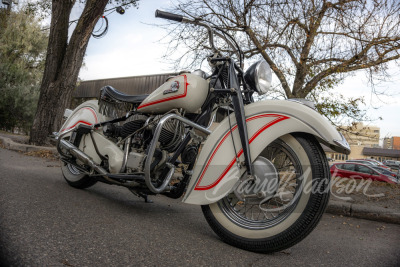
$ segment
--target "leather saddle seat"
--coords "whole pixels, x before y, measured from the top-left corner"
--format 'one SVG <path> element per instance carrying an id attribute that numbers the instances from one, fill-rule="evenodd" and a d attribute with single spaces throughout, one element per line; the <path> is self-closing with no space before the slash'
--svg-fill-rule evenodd
<path id="1" fill-rule="evenodd" d="M 111 86 L 104 86 L 100 91 L 100 100 L 102 100 L 108 102 L 114 102 L 116 101 L 128 103 L 135 105 L 139 105 L 148 95 L 147 94 L 143 95 L 128 95 L 117 90 Z"/>

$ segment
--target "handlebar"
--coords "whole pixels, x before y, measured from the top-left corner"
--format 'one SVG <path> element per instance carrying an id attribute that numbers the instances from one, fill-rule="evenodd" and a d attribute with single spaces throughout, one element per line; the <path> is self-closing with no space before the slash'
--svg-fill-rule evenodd
<path id="1" fill-rule="evenodd" d="M 161 18 L 175 21 L 180 22 L 182 22 L 184 19 L 185 18 L 181 15 L 179 15 L 163 11 L 157 9 L 155 13 L 155 17 L 157 17 Z"/>
<path id="2" fill-rule="evenodd" d="M 205 23 L 204 23 L 199 19 L 197 18 L 192 20 L 192 19 L 185 17 L 181 15 L 175 14 L 168 12 L 162 11 L 157 9 L 155 13 L 155 17 L 166 19 L 182 23 L 182 22 L 185 23 L 192 24 L 205 27 L 207 29 L 209 36 L 209 41 L 211 48 L 213 52 L 218 53 L 220 51 L 215 47 L 214 42 L 214 34 L 215 34 L 223 38 L 228 44 L 231 47 L 235 50 L 235 46 L 227 39 L 216 32 L 215 32 L 209 24 Z M 242 60 L 241 55 L 240 56 L 241 51 L 238 45 L 237 47 L 238 49 L 237 53 L 239 54 L 240 64 L 241 66 L 242 64 Z M 234 41 L 233 37 L 228 34 L 225 32 L 223 32 L 232 38 Z"/>
<path id="3" fill-rule="evenodd" d="M 218 52 L 218 48 L 217 50 L 214 45 L 213 35 L 213 31 L 210 25 L 201 22 L 200 20 L 196 19 L 192 20 L 181 15 L 179 15 L 163 11 L 161 11 L 157 9 L 155 13 L 155 17 L 171 20 L 179 22 L 187 23 L 201 26 L 206 27 L 209 35 L 209 42 L 211 47 L 214 52 Z"/>

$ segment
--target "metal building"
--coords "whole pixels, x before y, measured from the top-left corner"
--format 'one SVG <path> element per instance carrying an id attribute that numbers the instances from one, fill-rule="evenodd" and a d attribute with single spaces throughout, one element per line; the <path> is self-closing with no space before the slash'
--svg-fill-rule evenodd
<path id="1" fill-rule="evenodd" d="M 177 75 L 177 73 L 167 73 L 165 74 L 158 74 L 138 76 L 125 77 L 105 79 L 82 81 L 74 92 L 73 95 L 74 98 L 82 99 L 93 98 L 98 98 L 100 90 L 104 86 L 109 85 L 122 92 L 129 95 L 136 95 L 149 94 L 159 87 L 159 86 L 165 82 L 168 77 Z"/>

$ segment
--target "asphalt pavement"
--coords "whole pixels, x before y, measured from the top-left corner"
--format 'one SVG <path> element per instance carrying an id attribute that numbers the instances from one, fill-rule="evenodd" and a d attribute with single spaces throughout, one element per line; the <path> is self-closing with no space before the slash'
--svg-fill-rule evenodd
<path id="1" fill-rule="evenodd" d="M 372 202 L 358 204 L 331 198 L 328 204 L 327 212 L 332 214 L 341 215 L 363 219 L 373 220 L 381 222 L 400 224 L 400 214 L 399 209 L 389 209 L 386 207 L 382 207 Z M 1 147 L 24 153 L 41 153 L 58 155 L 57 149 L 53 146 L 49 147 L 31 145 L 27 144 L 28 136 L 11 134 L 6 132 L 0 132 L 0 139 Z"/>
<path id="2" fill-rule="evenodd" d="M 61 174 L 58 161 L 26 156 L 20 153 L 0 148 L 0 253 L 2 266 L 175 266 L 283 266 L 287 265 L 328 266 L 400 266 L 400 225 L 358 219 L 325 214 L 317 227 L 306 239 L 289 249 L 274 254 L 258 254 L 238 249 L 222 242 L 212 231 L 203 217 L 200 207 L 189 205 L 161 196 L 150 197 L 155 202 L 149 204 L 131 194 L 127 189 L 99 183 L 87 190 L 79 190 L 68 186 Z"/>

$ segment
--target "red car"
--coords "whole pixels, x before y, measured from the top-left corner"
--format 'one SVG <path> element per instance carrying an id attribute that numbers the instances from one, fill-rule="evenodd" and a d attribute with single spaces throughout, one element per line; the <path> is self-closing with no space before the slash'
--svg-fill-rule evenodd
<path id="1" fill-rule="evenodd" d="M 398 183 L 396 178 L 387 176 L 381 173 L 380 173 L 368 166 L 360 163 L 350 162 L 346 162 L 342 163 L 336 163 L 331 166 L 330 171 L 332 176 L 340 177 L 344 177 L 358 179 L 368 179 L 385 182 L 389 183 L 394 184 Z"/>

